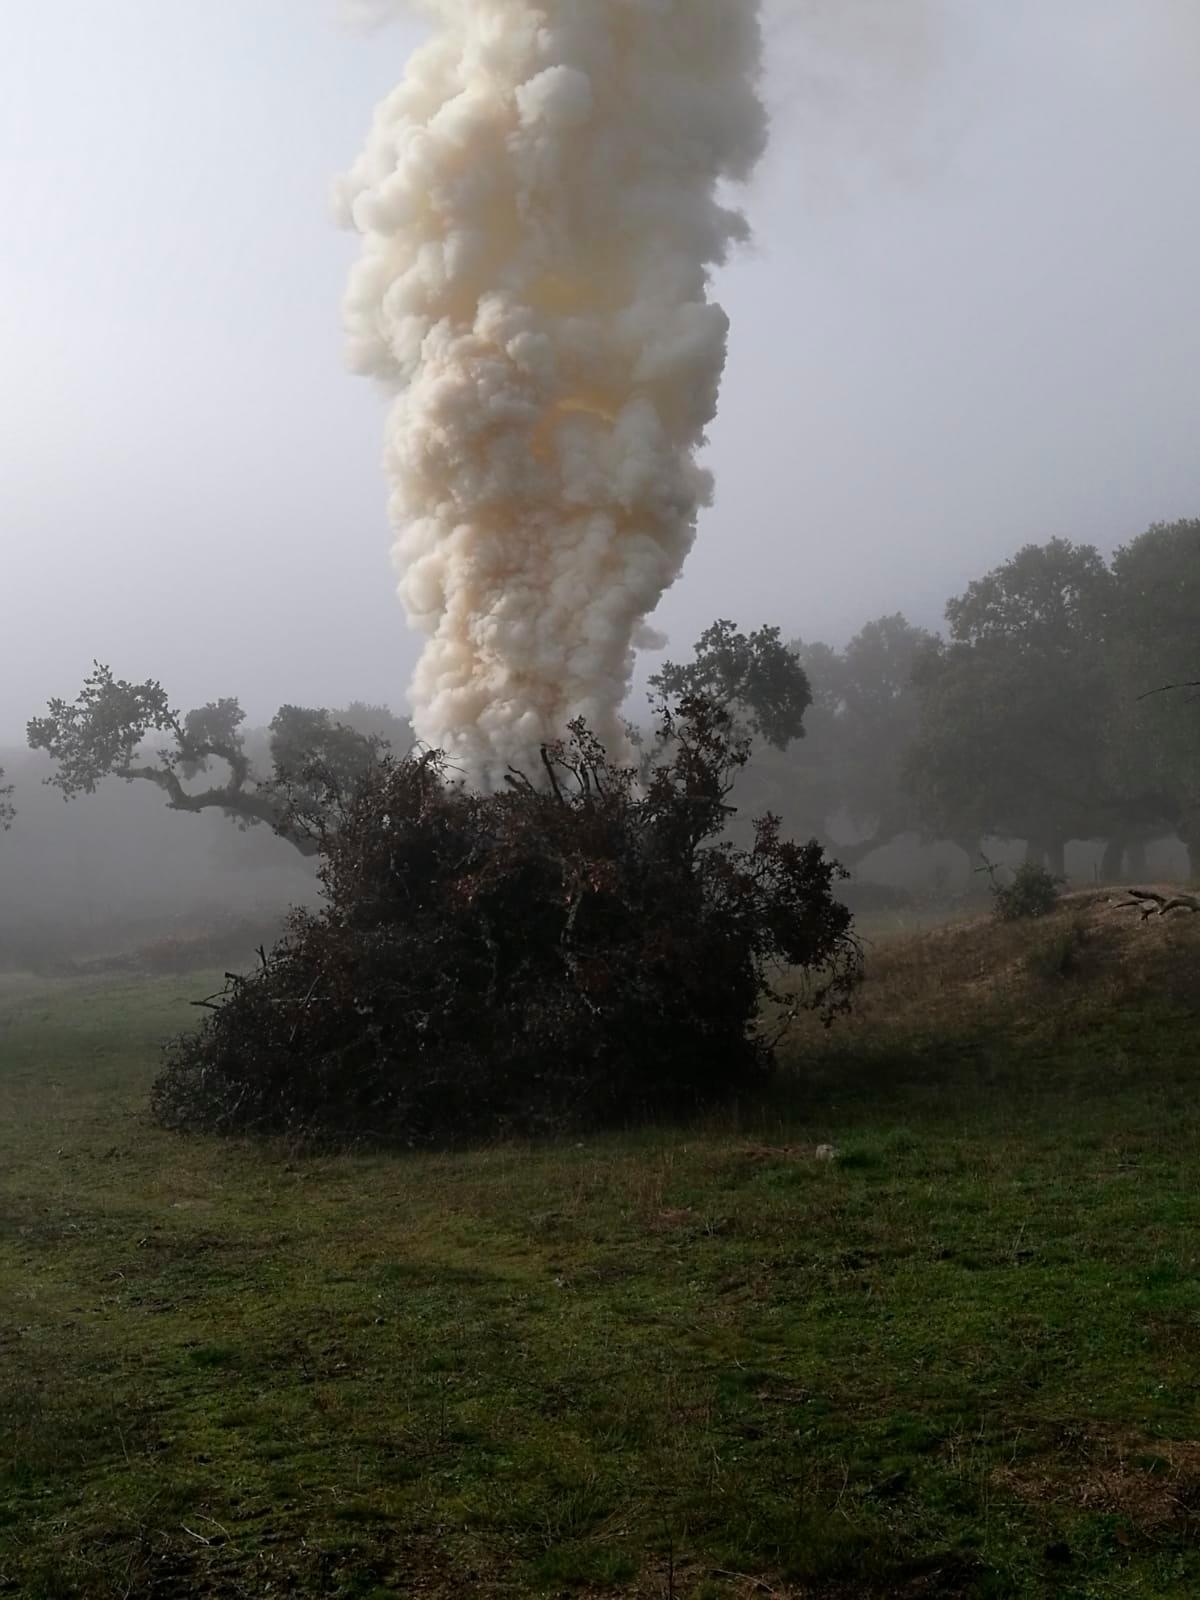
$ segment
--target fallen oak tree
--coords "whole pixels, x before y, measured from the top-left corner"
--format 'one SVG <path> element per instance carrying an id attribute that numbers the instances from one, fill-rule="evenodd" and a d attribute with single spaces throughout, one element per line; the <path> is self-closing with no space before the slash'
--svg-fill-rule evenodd
<path id="1" fill-rule="evenodd" d="M 173 1041 L 152 1095 L 160 1122 L 180 1130 L 291 1135 L 308 1139 L 419 1145 L 597 1125 L 691 1108 L 761 1083 L 771 1067 L 778 1036 L 802 1006 L 832 1015 L 846 1007 L 861 966 L 849 912 L 831 893 L 842 872 L 816 844 L 785 841 L 773 816 L 758 821 L 752 847 L 740 850 L 722 838 L 732 783 L 750 748 L 724 709 L 699 695 L 661 711 L 660 764 L 644 779 L 613 763 L 581 722 L 543 752 L 539 780 L 513 772 L 499 794 L 478 794 L 450 781 L 446 762 L 431 752 L 378 760 L 345 789 L 312 798 L 311 778 L 288 825 L 315 837 L 326 904 L 318 913 L 295 911 L 285 936 L 249 977 L 230 976 L 198 1032 Z"/>
<path id="2" fill-rule="evenodd" d="M 1125 891 L 1130 897 L 1127 901 L 1117 902 L 1118 909 L 1139 909 L 1143 922 L 1156 915 L 1163 916 L 1174 910 L 1183 910 L 1194 913 L 1200 913 L 1200 896 L 1179 892 L 1167 895 L 1151 890 L 1130 888 Z"/>

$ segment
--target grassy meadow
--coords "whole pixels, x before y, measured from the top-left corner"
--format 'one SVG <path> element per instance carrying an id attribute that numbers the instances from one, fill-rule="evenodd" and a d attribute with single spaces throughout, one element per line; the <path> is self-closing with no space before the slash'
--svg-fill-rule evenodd
<path id="1" fill-rule="evenodd" d="M 807 1025 L 787 1047 L 788 1078 L 768 1104 L 743 1104 L 702 1125 L 456 1155 L 306 1155 L 275 1146 L 180 1139 L 153 1128 L 143 1111 L 163 1035 L 192 1025 L 212 975 L 57 981 L 0 978 L 0 1595 L 114 1597 L 427 1596 L 734 1597 L 1185 1596 L 1200 1594 L 1200 917 L 1148 922 L 1082 895 L 1041 925 L 1001 928 L 980 921 L 877 942 L 858 1014 L 829 1033 Z"/>

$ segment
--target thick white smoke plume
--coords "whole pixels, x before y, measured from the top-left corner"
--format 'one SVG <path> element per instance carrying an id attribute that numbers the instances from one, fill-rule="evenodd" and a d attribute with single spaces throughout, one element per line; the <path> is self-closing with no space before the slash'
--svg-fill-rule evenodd
<path id="1" fill-rule="evenodd" d="M 345 305 L 355 367 L 396 386 L 386 450 L 402 597 L 412 622 L 430 635 L 411 686 L 415 729 L 481 781 L 513 764 L 533 773 L 539 745 L 580 714 L 611 748 L 621 744 L 619 711 L 631 678 L 634 636 L 681 570 L 712 483 L 695 458 L 714 413 L 726 353 L 727 317 L 709 298 L 710 271 L 747 232 L 742 216 L 721 202 L 721 181 L 747 179 L 766 143 L 766 115 L 758 93 L 762 44 L 757 0 L 428 0 L 436 32 L 376 114 L 371 135 L 345 186 L 346 218 L 364 239 Z"/>

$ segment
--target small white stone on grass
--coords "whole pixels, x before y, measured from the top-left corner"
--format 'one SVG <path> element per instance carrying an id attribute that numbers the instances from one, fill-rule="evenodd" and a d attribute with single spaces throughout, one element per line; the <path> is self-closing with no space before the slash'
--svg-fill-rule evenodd
<path id="1" fill-rule="evenodd" d="M 819 1161 L 834 1162 L 838 1156 L 838 1152 L 835 1146 L 831 1144 L 821 1144 L 816 1147 L 815 1158 Z"/>

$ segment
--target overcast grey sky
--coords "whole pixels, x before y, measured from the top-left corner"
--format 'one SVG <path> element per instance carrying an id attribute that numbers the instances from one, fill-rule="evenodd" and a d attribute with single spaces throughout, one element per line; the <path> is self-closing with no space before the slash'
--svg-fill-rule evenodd
<path id="1" fill-rule="evenodd" d="M 773 152 L 747 201 L 758 239 L 719 285 L 733 320 L 732 356 L 711 451 L 719 490 L 684 579 L 658 613 L 677 653 L 717 614 L 837 640 L 885 609 L 936 623 L 945 597 L 1021 543 L 1058 534 L 1111 547 L 1156 520 L 1200 514 L 1200 211 L 1200 5 L 1190 0 L 852 0 L 778 4 L 772 26 Z M 410 23 L 368 37 L 338 28 L 335 0 L 6 0 L 0 8 L 0 584 L 0 740 L 14 737 L 50 693 L 73 694 L 93 656 L 131 677 L 159 676 L 183 706 L 233 692 L 261 719 L 281 701 L 387 700 L 400 707 L 416 648 L 395 598 L 380 457 L 384 401 L 343 369 L 338 301 L 355 243 L 332 226 L 329 192 L 419 33 Z"/>

